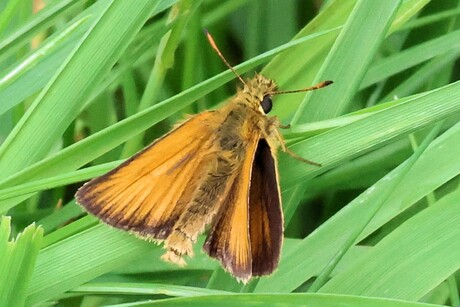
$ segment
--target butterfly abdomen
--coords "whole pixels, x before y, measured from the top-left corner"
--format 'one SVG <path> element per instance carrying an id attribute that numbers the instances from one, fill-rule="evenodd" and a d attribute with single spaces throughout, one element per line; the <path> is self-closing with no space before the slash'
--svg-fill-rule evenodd
<path id="1" fill-rule="evenodd" d="M 206 173 L 204 174 L 200 184 L 193 193 L 192 199 L 176 223 L 171 233 L 165 240 L 165 248 L 168 250 L 162 259 L 180 264 L 184 263 L 182 256 L 184 255 L 193 256 L 192 246 L 196 241 L 198 235 L 203 232 L 206 225 L 210 223 L 212 219 L 216 214 L 226 191 L 233 172 L 232 165 L 230 161 L 215 154 L 207 162 Z"/>

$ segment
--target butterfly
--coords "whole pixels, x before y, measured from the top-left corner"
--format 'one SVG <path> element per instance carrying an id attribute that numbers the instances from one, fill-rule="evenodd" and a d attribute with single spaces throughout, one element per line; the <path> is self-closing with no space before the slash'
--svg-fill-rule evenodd
<path id="1" fill-rule="evenodd" d="M 271 274 L 278 267 L 283 238 L 283 216 L 277 166 L 277 151 L 278 147 L 300 160 L 313 164 L 318 164 L 299 157 L 287 149 L 279 129 L 283 127 L 277 117 L 266 116 L 272 109 L 272 95 L 312 90 L 328 86 L 333 81 L 326 81 L 309 88 L 293 91 L 277 91 L 277 83 L 259 74 L 246 81 L 236 73 L 220 52 L 210 34 L 206 31 L 206 35 L 211 45 L 224 62 L 244 85 L 228 103 L 220 109 L 202 112 L 190 118 L 109 172 L 86 183 L 76 192 L 76 201 L 87 211 L 111 226 L 131 232 L 142 238 L 164 243 L 165 253 L 161 259 L 185 266 L 184 256 L 193 257 L 193 246 L 199 235 L 209 228 L 203 249 L 211 257 L 219 260 L 224 269 L 240 281 L 246 283 L 253 277 Z"/>

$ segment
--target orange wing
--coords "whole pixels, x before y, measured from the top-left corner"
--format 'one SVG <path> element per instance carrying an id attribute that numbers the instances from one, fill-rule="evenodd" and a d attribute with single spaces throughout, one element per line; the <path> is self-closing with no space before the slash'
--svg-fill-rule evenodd
<path id="1" fill-rule="evenodd" d="M 199 184 L 205 168 L 206 158 L 210 154 L 213 144 L 213 134 L 216 128 L 220 123 L 215 118 L 215 112 L 211 111 L 202 113 L 190 119 L 165 136 L 138 153 L 110 172 L 87 183 L 77 191 L 76 199 L 87 211 L 95 215 L 109 225 L 134 232 L 139 235 L 151 239 L 165 239 L 171 233 L 171 229 L 191 199 L 193 192 Z"/>
<path id="2" fill-rule="evenodd" d="M 258 141 L 260 136 L 255 133 L 246 148 L 245 160 L 243 161 L 238 174 L 232 183 L 232 185 L 224 201 L 220 211 L 207 238 L 203 248 L 212 257 L 218 259 L 222 263 L 223 267 L 238 279 L 246 282 L 252 277 L 252 261 L 250 240 L 249 233 L 249 210 L 248 203 L 252 165 Z"/>

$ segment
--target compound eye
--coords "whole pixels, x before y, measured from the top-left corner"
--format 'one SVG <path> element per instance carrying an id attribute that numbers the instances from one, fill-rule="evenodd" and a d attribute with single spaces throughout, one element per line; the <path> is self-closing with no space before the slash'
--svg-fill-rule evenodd
<path id="1" fill-rule="evenodd" d="M 267 96 L 264 96 L 262 101 L 261 102 L 261 106 L 265 114 L 269 113 L 271 111 L 272 107 L 272 101 L 269 95 L 265 95 Z"/>

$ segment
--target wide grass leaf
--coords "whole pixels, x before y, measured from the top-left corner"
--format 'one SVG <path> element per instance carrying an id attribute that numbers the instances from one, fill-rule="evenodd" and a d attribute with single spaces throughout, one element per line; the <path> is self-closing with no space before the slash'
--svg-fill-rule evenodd
<path id="1" fill-rule="evenodd" d="M 104 77 L 148 18 L 158 2 L 142 0 L 134 2 L 116 1 L 109 4 L 106 10 L 88 31 L 54 77 L 37 98 L 18 123 L 0 148 L 0 172 L 4 178 L 34 163 L 46 156 L 48 152 L 80 110 L 85 99 L 92 91 L 97 83 L 101 82 Z"/>
<path id="2" fill-rule="evenodd" d="M 374 207 L 375 203 L 368 201 L 380 196 L 381 190 L 385 190 L 388 181 L 385 176 L 379 181 L 324 223 L 314 232 L 300 243 L 290 254 L 286 254 L 282 257 L 279 269 L 275 272 L 274 277 L 260 280 L 255 290 L 257 292 L 289 292 L 294 290 L 306 281 L 320 273 L 321 271 L 338 251 L 353 231 L 354 227 L 362 221 Z M 460 125 L 458 124 L 436 139 L 424 153 L 398 186 L 357 240 L 362 240 L 399 214 L 413 205 L 422 198 L 443 184 L 460 174 L 460 148 L 459 144 L 460 136 Z M 399 167 L 387 175 L 390 179 L 399 168 Z M 448 165 L 445 161 L 451 161 Z"/>
<path id="3" fill-rule="evenodd" d="M 389 306 L 398 307 L 419 307 L 439 306 L 437 305 L 427 304 L 397 300 L 367 297 L 339 295 L 313 294 L 303 294 L 297 293 L 295 294 L 245 294 L 223 295 L 217 295 L 188 298 L 180 298 L 164 300 L 158 300 L 154 302 L 142 302 L 113 305 L 113 307 L 144 306 L 155 306 L 157 305 L 166 306 L 233 306 L 238 305 L 251 306 L 262 306 L 260 305 L 272 306 L 353 306 L 357 307 L 362 306 L 385 307 Z"/>
<path id="4" fill-rule="evenodd" d="M 460 189 L 451 193 L 404 223 L 380 242 L 352 266 L 331 279 L 319 292 L 351 294 L 365 296 L 385 297 L 409 300 L 418 300 L 432 290 L 453 273 L 460 269 L 460 208 Z"/>

